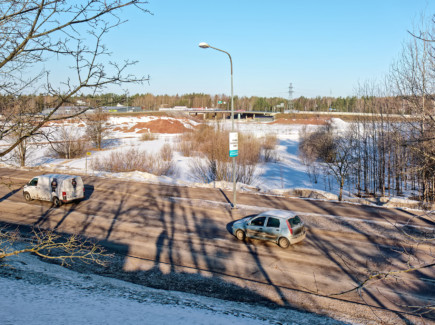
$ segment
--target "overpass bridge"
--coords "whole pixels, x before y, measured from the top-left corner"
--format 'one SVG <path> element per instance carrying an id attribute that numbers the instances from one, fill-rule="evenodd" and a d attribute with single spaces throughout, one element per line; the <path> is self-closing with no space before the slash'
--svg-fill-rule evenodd
<path id="1" fill-rule="evenodd" d="M 181 112 L 191 116 L 203 117 L 201 118 L 206 119 L 225 119 L 230 118 L 231 114 L 231 110 L 211 109 L 192 109 L 188 108 L 182 109 L 177 109 L 165 108 L 163 109 L 159 109 L 160 112 Z M 281 112 L 260 111 L 234 110 L 234 119 L 250 119 L 258 121 L 273 121 L 275 115 Z"/>

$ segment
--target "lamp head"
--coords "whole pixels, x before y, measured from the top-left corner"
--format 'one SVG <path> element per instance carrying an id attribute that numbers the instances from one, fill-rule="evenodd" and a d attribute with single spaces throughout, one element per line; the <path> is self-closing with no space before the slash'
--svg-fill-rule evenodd
<path id="1" fill-rule="evenodd" d="M 202 48 L 208 48 L 211 46 L 209 44 L 205 42 L 201 42 L 200 44 L 199 42 L 199 47 Z"/>

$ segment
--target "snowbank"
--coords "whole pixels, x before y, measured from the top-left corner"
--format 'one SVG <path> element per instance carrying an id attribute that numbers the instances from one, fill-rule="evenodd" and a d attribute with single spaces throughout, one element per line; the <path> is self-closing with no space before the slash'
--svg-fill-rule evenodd
<path id="1" fill-rule="evenodd" d="M 21 254 L 8 259 L 8 265 L 0 267 L 0 286 L 2 290 L 0 297 L 1 323 L 18 325 L 73 324 L 126 324 L 251 324 L 287 323 L 291 319 L 313 324 L 340 324 L 342 323 L 326 317 L 282 308 L 270 309 L 262 306 L 228 301 L 181 292 L 169 291 L 154 289 L 112 278 L 104 277 L 89 273 L 78 273 L 57 265 L 45 263 L 30 254 Z"/>

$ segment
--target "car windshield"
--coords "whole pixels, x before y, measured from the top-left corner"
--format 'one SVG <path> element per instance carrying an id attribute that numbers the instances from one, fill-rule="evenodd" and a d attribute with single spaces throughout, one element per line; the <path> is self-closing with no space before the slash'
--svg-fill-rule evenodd
<path id="1" fill-rule="evenodd" d="M 299 217 L 300 216 L 296 216 L 290 219 L 289 220 L 290 223 L 292 227 L 297 225 L 301 223 L 301 221 Z"/>
<path id="2" fill-rule="evenodd" d="M 38 178 L 35 178 L 31 180 L 28 184 L 30 186 L 36 186 L 38 182 Z"/>

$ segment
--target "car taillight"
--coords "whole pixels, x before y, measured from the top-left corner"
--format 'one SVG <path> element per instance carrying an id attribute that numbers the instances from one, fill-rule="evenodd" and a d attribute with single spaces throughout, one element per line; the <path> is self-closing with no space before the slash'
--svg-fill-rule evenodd
<path id="1" fill-rule="evenodd" d="M 66 200 L 66 192 L 62 192 L 63 199 Z"/>
<path id="2" fill-rule="evenodd" d="M 293 231 L 291 226 L 289 222 L 289 220 L 286 220 L 287 225 L 291 235 L 293 235 Z"/>

